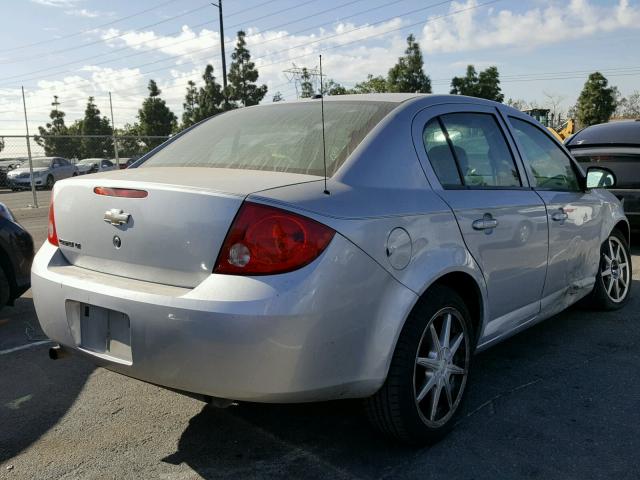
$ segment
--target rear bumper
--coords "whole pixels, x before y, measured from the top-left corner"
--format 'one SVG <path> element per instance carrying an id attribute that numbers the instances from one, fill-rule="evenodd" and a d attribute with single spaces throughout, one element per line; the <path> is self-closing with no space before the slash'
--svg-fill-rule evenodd
<path id="1" fill-rule="evenodd" d="M 69 265 L 56 247 L 46 243 L 37 254 L 32 269 L 32 284 L 35 307 L 43 330 L 53 340 L 91 356 L 96 362 L 120 373 L 169 388 L 230 399 L 269 402 L 297 402 L 368 396 L 376 391 L 384 381 L 397 336 L 406 313 L 415 301 L 415 294 L 399 283 L 369 257 L 340 235 L 336 235 L 329 247 L 317 260 L 302 269 L 282 275 L 259 277 L 212 275 L 194 289 L 179 288 L 107 275 Z M 81 302 L 121 312 L 129 316 L 131 333 L 131 364 L 85 350 L 71 331 L 66 305 L 70 302 Z"/>

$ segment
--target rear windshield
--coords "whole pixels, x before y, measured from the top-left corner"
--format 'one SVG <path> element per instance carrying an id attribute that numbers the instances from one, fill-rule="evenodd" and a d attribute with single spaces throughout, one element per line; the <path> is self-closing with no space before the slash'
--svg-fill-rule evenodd
<path id="1" fill-rule="evenodd" d="M 321 105 L 319 101 L 263 107 L 244 108 L 213 117 L 169 144 L 144 162 L 140 167 L 209 167 L 301 173 L 324 176 L 321 111 Z M 365 102 L 333 101 L 324 104 L 327 174 L 332 175 L 348 157 L 373 127 L 398 104 L 388 102 Z"/>
<path id="2" fill-rule="evenodd" d="M 599 154 L 581 155 L 577 154 L 575 150 L 571 152 L 578 162 L 585 163 L 598 163 L 621 162 L 619 163 L 627 162 L 631 162 L 636 163 L 640 162 L 640 155 L 624 154 Z"/>

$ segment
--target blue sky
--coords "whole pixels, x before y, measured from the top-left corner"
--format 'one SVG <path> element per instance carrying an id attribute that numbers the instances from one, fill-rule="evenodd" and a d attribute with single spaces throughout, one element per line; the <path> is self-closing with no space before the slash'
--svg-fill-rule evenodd
<path id="1" fill-rule="evenodd" d="M 504 96 L 544 105 L 548 102 L 545 93 L 559 98 L 564 109 L 573 104 L 589 72 L 600 69 L 624 95 L 640 89 L 640 3 L 635 0 L 524 0 L 460 0 L 456 1 L 422 0 L 224 0 L 227 54 L 230 58 L 235 32 L 241 28 L 248 32 L 248 44 L 269 91 L 266 102 L 279 90 L 287 100 L 295 98 L 295 89 L 283 72 L 294 64 L 311 67 L 317 65 L 317 54 L 322 53 L 326 75 L 349 87 L 369 74 L 385 74 L 405 48 L 405 37 L 413 32 L 423 48 L 426 72 L 431 76 L 435 93 L 448 93 L 451 77 L 463 74 L 468 63 L 482 68 L 495 64 L 501 73 Z M 170 106 L 179 114 L 187 80 L 198 80 L 207 61 L 213 63 L 217 77 L 221 76 L 217 11 L 205 0 L 111 0 L 2 0 L 0 7 L 4 21 L 0 36 L 0 134 L 22 134 L 20 86 L 24 84 L 32 129 L 47 121 L 52 96 L 57 93 L 70 121 L 81 116 L 88 95 L 93 95 L 104 115 L 108 113 L 108 91 L 113 92 L 116 127 L 135 120 L 136 110 L 145 94 L 148 79 L 155 78 Z"/>

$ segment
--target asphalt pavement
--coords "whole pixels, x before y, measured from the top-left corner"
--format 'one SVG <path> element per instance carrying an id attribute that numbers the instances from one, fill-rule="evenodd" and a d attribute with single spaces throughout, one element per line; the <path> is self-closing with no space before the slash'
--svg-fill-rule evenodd
<path id="1" fill-rule="evenodd" d="M 197 400 L 97 368 L 83 358 L 74 356 L 54 362 L 47 358 L 47 342 L 38 327 L 30 292 L 0 312 L 0 478 L 14 479 L 129 478 L 189 479 L 194 478 L 323 478 L 548 479 L 636 479 L 640 477 L 640 255 L 634 254 L 633 298 L 623 311 L 606 313 L 571 309 L 476 356 L 464 415 L 452 433 L 437 445 L 419 449 L 399 446 L 376 434 L 367 424 L 358 400 L 305 405 L 276 405 L 242 404 L 221 410 L 209 407 Z M 46 238 L 47 208 L 26 208 L 31 192 L 0 195 L 40 245 Z M 39 192 L 46 206 L 49 192 Z"/>

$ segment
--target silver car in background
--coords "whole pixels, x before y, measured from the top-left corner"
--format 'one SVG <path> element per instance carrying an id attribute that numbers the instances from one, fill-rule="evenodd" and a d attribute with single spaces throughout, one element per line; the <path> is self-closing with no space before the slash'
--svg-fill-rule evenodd
<path id="1" fill-rule="evenodd" d="M 77 168 L 66 159 L 59 157 L 40 157 L 32 160 L 34 184 L 37 188 L 44 188 L 51 189 L 56 181 L 64 179 L 78 175 Z M 19 167 L 7 172 L 7 186 L 14 190 L 31 188 L 31 174 L 29 162 L 27 159 Z"/>
<path id="2" fill-rule="evenodd" d="M 80 175 L 87 174 L 102 172 L 107 171 L 116 170 L 117 166 L 109 159 L 97 158 L 87 158 L 79 161 L 75 164 Z"/>
<path id="3" fill-rule="evenodd" d="M 384 94 L 330 97 L 324 101 L 324 126 L 320 99 L 244 108 L 216 116 L 171 140 L 137 167 L 60 182 L 54 188 L 49 218 L 49 237 L 33 261 L 32 278 L 34 303 L 43 330 L 64 349 L 78 351 L 117 372 L 149 382 L 211 398 L 260 402 L 306 402 L 346 398 L 366 398 L 367 412 L 377 428 L 405 442 L 433 442 L 452 427 L 464 396 L 474 354 L 582 300 L 599 309 L 618 309 L 628 301 L 631 283 L 628 223 L 618 200 L 607 191 L 589 188 L 589 176 L 614 175 L 598 167 L 585 174 L 560 143 L 529 116 L 499 103 L 459 96 Z"/>

